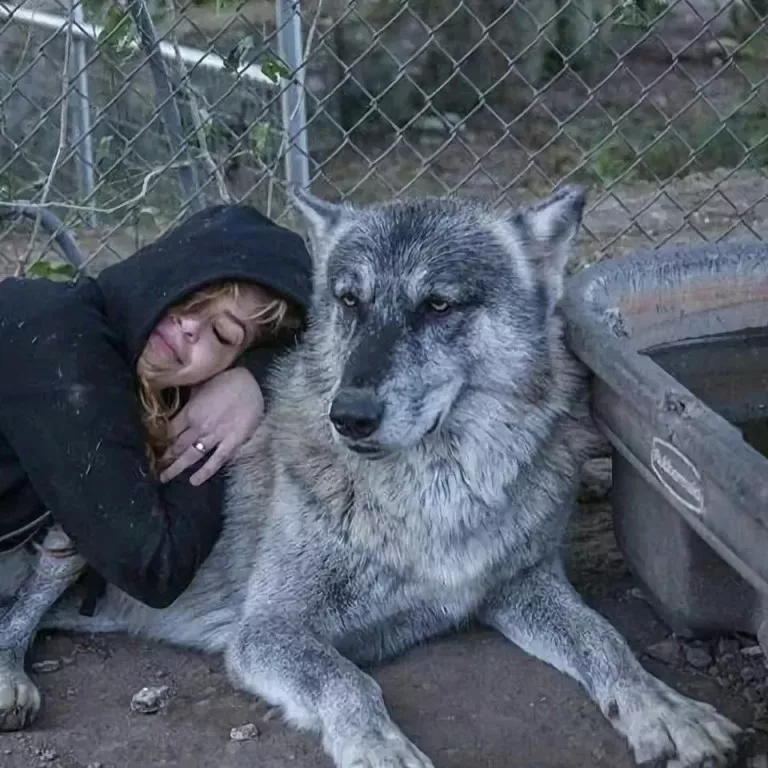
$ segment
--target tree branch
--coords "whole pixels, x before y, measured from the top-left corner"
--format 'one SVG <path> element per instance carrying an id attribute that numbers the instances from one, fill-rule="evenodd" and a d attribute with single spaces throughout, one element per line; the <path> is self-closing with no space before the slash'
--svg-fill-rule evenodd
<path id="1" fill-rule="evenodd" d="M 192 159 L 189 154 L 188 145 L 184 137 L 180 112 L 175 96 L 173 87 L 160 51 L 154 26 L 144 0 L 128 0 L 130 13 L 139 37 L 141 46 L 147 58 L 153 77 L 157 98 L 158 108 L 174 154 L 184 162 L 179 167 L 180 184 L 185 197 L 184 208 L 190 205 L 194 209 L 200 206 L 199 189 Z"/>
<path id="2" fill-rule="evenodd" d="M 69 108 L 68 110 L 69 92 L 71 84 L 69 63 L 72 46 L 75 0 L 69 0 L 68 6 L 61 94 L 60 99 L 60 122 L 57 149 L 50 169 L 44 184 L 39 205 L 44 206 L 47 202 L 67 141 Z M 14 273 L 17 277 L 23 274 L 33 249 L 42 217 L 35 215 L 33 229 L 28 246 L 23 256 L 18 260 Z"/>

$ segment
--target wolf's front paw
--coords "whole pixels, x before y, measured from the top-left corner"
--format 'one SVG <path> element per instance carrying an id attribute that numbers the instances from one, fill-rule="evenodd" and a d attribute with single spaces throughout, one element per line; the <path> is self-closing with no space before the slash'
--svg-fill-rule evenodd
<path id="1" fill-rule="evenodd" d="M 613 724 L 627 739 L 633 751 L 637 763 L 670 768 L 719 768 L 733 764 L 738 749 L 734 739 L 742 730 L 716 711 L 711 705 L 685 697 L 649 675 L 640 690 L 633 688 L 627 689 L 622 702 L 611 702 L 606 713 Z"/>
<path id="2" fill-rule="evenodd" d="M 374 732 L 365 734 L 357 738 L 350 738 L 339 748 L 336 760 L 338 768 L 434 768 L 429 758 L 407 739 L 396 726 L 390 725 L 384 729 L 378 729 Z"/>
<path id="3" fill-rule="evenodd" d="M 39 711 L 41 700 L 38 690 L 22 669 L 14 666 L 0 666 L 0 731 L 14 731 L 23 729 L 34 721 Z"/>

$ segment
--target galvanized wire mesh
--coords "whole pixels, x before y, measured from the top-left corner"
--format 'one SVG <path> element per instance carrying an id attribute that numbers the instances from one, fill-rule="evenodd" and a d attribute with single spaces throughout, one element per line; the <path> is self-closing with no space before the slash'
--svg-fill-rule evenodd
<path id="1" fill-rule="evenodd" d="M 191 209 L 227 199 L 247 199 L 262 208 L 272 207 L 281 134 L 278 87 L 256 67 L 247 68 L 232 51 L 246 38 L 268 38 L 260 19 L 238 11 L 217 19 L 213 29 L 200 29 L 185 7 L 154 7 L 151 17 L 157 43 L 167 46 L 153 59 L 141 45 L 141 28 L 133 19 L 132 8 L 108 2 L 83 6 L 55 2 L 43 5 L 26 2 L 4 7 L 6 19 L 0 28 L 0 191 L 0 201 L 21 199 L 50 206 L 79 234 L 91 257 L 119 258 L 162 231 Z M 28 238 L 15 223 L 13 231 L 7 230 L 0 251 L 13 264 L 27 256 Z M 156 72 L 158 58 L 166 76 Z M 90 138 L 91 154 L 86 153 L 86 139 Z"/>
<path id="2" fill-rule="evenodd" d="M 767 0 L 318 0 L 300 2 L 157 1 L 67 0 L 5 2 L 0 2 L 0 182 L 0 202 L 19 198 L 43 203 L 62 216 L 96 264 L 125 255 L 195 207 L 228 199 L 247 201 L 286 221 L 285 168 L 299 181 L 305 170 L 315 193 L 365 202 L 398 195 L 469 194 L 505 204 L 541 196 L 565 181 L 585 182 L 591 190 L 580 257 L 583 262 L 639 247 L 704 240 L 765 239 L 768 229 L 768 37 Z M 46 247 L 29 248 L 30 231 L 16 223 L 0 231 L 0 256 L 9 272 L 40 257 Z M 140 17 L 145 9 L 157 40 L 166 47 L 152 58 Z M 93 23 L 106 29 L 95 42 Z M 39 14 L 58 16 L 59 28 Z M 292 63 L 287 41 L 300 56 Z M 168 78 L 157 76 L 158 59 Z"/>

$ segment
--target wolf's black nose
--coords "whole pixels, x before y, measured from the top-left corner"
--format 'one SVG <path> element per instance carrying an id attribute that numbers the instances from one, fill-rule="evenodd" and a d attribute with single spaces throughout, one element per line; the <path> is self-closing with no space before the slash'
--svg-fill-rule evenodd
<path id="1" fill-rule="evenodd" d="M 363 439 L 373 434 L 380 425 L 384 412 L 384 403 L 376 397 L 370 389 L 350 389 L 341 389 L 331 405 L 329 417 L 336 429 L 341 435 L 350 439 Z"/>

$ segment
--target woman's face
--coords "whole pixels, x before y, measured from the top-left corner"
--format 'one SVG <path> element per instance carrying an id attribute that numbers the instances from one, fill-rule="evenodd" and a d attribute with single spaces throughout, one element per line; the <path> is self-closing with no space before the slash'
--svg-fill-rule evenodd
<path id="1" fill-rule="evenodd" d="M 139 368 L 150 386 L 159 390 L 174 387 L 194 386 L 207 380 L 231 366 L 238 356 L 254 342 L 260 328 L 257 320 L 251 319 L 273 299 L 267 292 L 256 286 L 247 286 L 240 289 L 238 297 L 223 296 L 212 299 L 200 307 L 186 312 L 168 313 L 157 325 L 150 336 L 139 361 Z"/>

